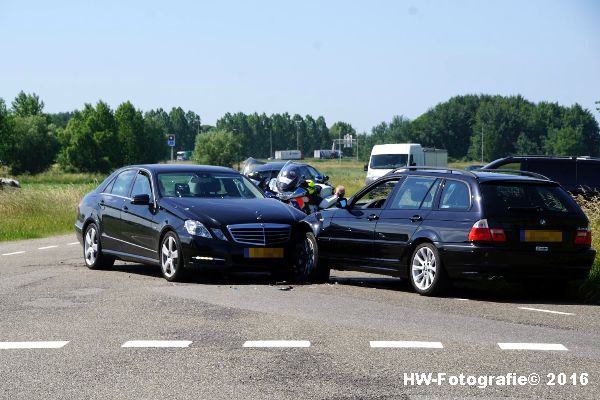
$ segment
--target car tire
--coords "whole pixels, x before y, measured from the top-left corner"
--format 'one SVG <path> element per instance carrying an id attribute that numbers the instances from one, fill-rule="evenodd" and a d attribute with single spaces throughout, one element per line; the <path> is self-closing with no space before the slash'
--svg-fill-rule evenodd
<path id="1" fill-rule="evenodd" d="M 443 269 L 441 260 L 437 248 L 431 243 L 422 243 L 416 247 L 411 256 L 409 267 L 409 277 L 414 290 L 421 295 L 429 296 L 433 296 L 441 293 L 445 287 L 448 280 Z"/>
<path id="2" fill-rule="evenodd" d="M 318 250 L 316 238 L 312 232 L 305 232 L 301 237 L 296 244 L 294 257 L 296 258 L 291 266 L 290 277 L 293 282 L 312 282 L 318 275 L 324 273 L 319 271 Z"/>
<path id="3" fill-rule="evenodd" d="M 187 272 L 184 266 L 184 261 L 180 243 L 178 236 L 173 232 L 167 232 L 162 239 L 159 252 L 161 272 L 165 279 L 170 282 L 178 282 L 183 280 Z"/>
<path id="4" fill-rule="evenodd" d="M 83 250 L 84 260 L 87 267 L 92 270 L 107 269 L 113 266 L 115 258 L 104 255 L 101 248 L 100 237 L 98 226 L 94 223 L 90 223 L 86 228 L 83 237 Z"/>

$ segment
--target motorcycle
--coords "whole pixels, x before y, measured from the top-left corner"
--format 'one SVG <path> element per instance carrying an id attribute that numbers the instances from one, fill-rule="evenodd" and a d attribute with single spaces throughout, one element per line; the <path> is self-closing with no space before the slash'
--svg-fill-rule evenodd
<path id="1" fill-rule="evenodd" d="M 331 206 L 337 201 L 337 197 L 333 193 L 333 188 L 323 182 L 315 182 L 310 179 L 306 179 L 300 172 L 301 165 L 288 162 L 284 166 L 279 173 L 275 181 L 270 183 L 269 187 L 276 190 L 278 199 L 308 214 L 312 213 Z"/>

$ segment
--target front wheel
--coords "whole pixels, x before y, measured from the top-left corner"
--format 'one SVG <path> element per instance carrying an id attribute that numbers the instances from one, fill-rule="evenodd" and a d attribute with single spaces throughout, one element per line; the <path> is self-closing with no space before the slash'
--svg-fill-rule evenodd
<path id="1" fill-rule="evenodd" d="M 163 238 L 161 243 L 160 252 L 161 269 L 163 276 L 167 281 L 174 282 L 180 281 L 184 278 L 185 272 L 183 257 L 179 240 L 177 236 L 174 232 L 168 232 Z"/>
<path id="2" fill-rule="evenodd" d="M 104 255 L 101 248 L 100 237 L 98 226 L 94 223 L 90 223 L 86 228 L 84 235 L 84 258 L 86 265 L 89 269 L 106 269 L 113 266 L 115 259 Z"/>
<path id="3" fill-rule="evenodd" d="M 296 251 L 295 255 L 296 259 L 291 268 L 291 277 L 294 282 L 317 282 L 319 278 L 323 279 L 324 271 L 319 268 L 319 258 L 316 238 L 312 232 L 306 232 L 301 238 L 301 239 L 296 245 Z M 327 270 L 327 280 L 329 276 L 329 274 Z"/>
<path id="4" fill-rule="evenodd" d="M 431 296 L 438 294 L 443 290 L 447 280 L 444 274 L 440 257 L 437 249 L 432 243 L 424 243 L 417 246 L 412 255 L 411 262 L 409 267 L 411 283 L 416 292 L 422 295 Z"/>

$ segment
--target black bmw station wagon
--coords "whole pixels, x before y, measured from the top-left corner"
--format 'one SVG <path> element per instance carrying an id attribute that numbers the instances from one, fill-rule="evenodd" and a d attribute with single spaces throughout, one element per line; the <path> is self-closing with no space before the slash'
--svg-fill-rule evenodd
<path id="1" fill-rule="evenodd" d="M 316 280 L 315 272 L 316 241 L 309 227 L 302 220 L 305 214 L 277 200 L 268 198 L 244 176 L 230 168 L 192 165 L 141 165 L 121 168 L 112 174 L 92 192 L 87 194 L 79 205 L 75 229 L 83 248 L 85 264 L 92 269 L 111 267 L 116 259 L 159 265 L 165 278 L 170 281 L 180 280 L 191 267 L 222 269 L 240 268 L 254 270 L 266 269 L 275 274 L 296 280 Z"/>
<path id="2" fill-rule="evenodd" d="M 572 280 L 587 277 L 596 253 L 591 247 L 591 232 L 588 219 L 578 205 L 559 184 L 535 174 L 522 172 L 509 175 L 490 171 L 470 171 L 421 167 L 407 167 L 393 172 L 368 185 L 348 200 L 342 199 L 340 208 L 326 210 L 308 217 L 317 237 L 319 250 L 319 269 L 334 268 L 386 274 L 408 278 L 417 292 L 424 295 L 435 295 L 452 279 L 481 276 L 501 276 L 526 282 L 533 285 L 547 284 L 553 286 Z"/>

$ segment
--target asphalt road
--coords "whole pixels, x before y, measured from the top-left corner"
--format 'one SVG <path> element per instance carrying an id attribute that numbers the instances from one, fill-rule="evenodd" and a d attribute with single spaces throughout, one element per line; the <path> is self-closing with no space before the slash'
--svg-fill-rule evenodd
<path id="1" fill-rule="evenodd" d="M 110 271 L 90 271 L 83 265 L 82 250 L 73 235 L 36 240 L 0 243 L 0 399 L 233 399 L 331 399 L 520 398 L 600 398 L 600 307 L 578 304 L 572 300 L 532 297 L 523 289 L 490 285 L 461 285 L 443 298 L 425 298 L 414 293 L 408 284 L 397 279 L 357 273 L 333 272 L 329 284 L 296 286 L 272 282 L 266 274 L 196 275 L 190 282 L 173 284 L 162 279 L 158 268 L 119 262 Z M 274 345 L 294 347 L 253 347 Z"/>

